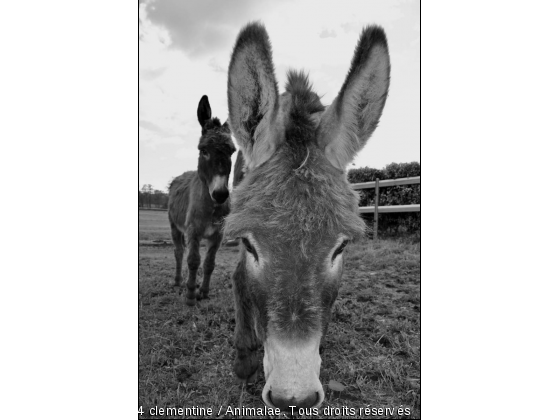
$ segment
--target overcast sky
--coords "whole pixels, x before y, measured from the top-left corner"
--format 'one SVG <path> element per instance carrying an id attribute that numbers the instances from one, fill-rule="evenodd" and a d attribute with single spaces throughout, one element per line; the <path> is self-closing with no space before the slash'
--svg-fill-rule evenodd
<path id="1" fill-rule="evenodd" d="M 349 168 L 366 166 L 380 168 L 392 162 L 420 161 L 420 1 L 396 0 L 286 0 L 282 1 L 254 0 L 140 0 L 139 79 L 140 100 L 139 121 L 139 189 L 144 184 L 152 184 L 154 188 L 164 190 L 169 180 L 188 170 L 196 170 L 200 129 L 196 115 L 197 105 L 202 95 L 208 95 L 213 114 L 223 121 L 227 120 L 227 69 L 232 49 L 239 30 L 249 21 L 259 20 L 265 24 L 272 44 L 274 61 L 280 92 L 284 91 L 287 69 L 292 68 L 305 70 L 325 105 L 330 104 L 344 81 L 361 29 L 368 24 L 383 25 L 388 38 L 392 69 L 389 96 L 379 125 L 368 143 Z"/>

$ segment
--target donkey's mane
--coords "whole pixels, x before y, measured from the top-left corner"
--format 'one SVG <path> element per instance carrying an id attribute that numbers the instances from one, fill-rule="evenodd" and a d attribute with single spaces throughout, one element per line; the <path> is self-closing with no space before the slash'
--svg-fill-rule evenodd
<path id="1" fill-rule="evenodd" d="M 301 115 L 309 115 L 318 112 L 324 111 L 325 107 L 321 102 L 319 96 L 313 91 L 307 75 L 302 71 L 289 70 L 287 75 L 288 79 L 286 85 L 286 91 L 292 95 L 292 115 L 296 114 Z"/>
<path id="2" fill-rule="evenodd" d="M 231 132 L 227 122 L 221 125 L 219 118 L 215 117 L 206 121 L 202 131 L 203 135 L 200 140 L 198 148 L 211 147 L 226 153 L 232 153 L 236 151 L 236 149 L 230 135 Z"/>
<path id="3" fill-rule="evenodd" d="M 221 126 L 221 122 L 219 118 L 215 117 L 209 119 L 205 122 L 203 127 L 203 131 L 206 131 L 214 129 L 222 127 Z"/>
<path id="4" fill-rule="evenodd" d="M 289 70 L 287 75 L 286 92 L 284 95 L 289 95 L 291 100 L 288 105 L 288 118 L 285 126 L 286 142 L 294 157 L 293 162 L 294 168 L 301 167 L 305 164 L 309 155 L 309 146 L 316 143 L 316 131 L 318 120 L 313 114 L 321 113 L 325 110 L 325 106 L 321 102 L 319 96 L 313 91 L 307 75 L 301 71 Z"/>

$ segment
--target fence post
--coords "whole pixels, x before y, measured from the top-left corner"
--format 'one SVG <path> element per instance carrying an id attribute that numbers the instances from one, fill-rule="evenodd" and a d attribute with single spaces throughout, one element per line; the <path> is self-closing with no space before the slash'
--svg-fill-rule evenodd
<path id="1" fill-rule="evenodd" d="M 377 239 L 378 233 L 378 214 L 379 194 L 379 178 L 376 178 L 375 191 L 375 202 L 374 223 L 374 239 Z"/>

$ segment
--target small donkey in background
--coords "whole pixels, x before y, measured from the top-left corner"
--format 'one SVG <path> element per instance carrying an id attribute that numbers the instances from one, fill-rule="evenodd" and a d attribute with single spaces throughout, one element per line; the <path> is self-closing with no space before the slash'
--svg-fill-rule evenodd
<path id="1" fill-rule="evenodd" d="M 188 244 L 187 262 L 189 271 L 187 283 L 186 304 L 193 307 L 198 299 L 208 299 L 210 278 L 215 266 L 215 257 L 223 237 L 222 227 L 224 219 L 228 214 L 230 209 L 228 184 L 231 167 L 231 156 L 236 150 L 231 138 L 231 134 L 227 121 L 222 125 L 218 118 L 213 118 L 208 98 L 205 94 L 199 102 L 197 116 L 203 132 L 198 145 L 199 152 L 198 170 L 186 172 L 174 179 L 169 187 L 169 208 L 168 213 L 175 250 L 176 272 L 172 285 L 180 286 L 183 280 L 182 273 L 182 262 L 185 248 Z M 199 249 L 201 239 L 207 239 L 207 252 L 203 267 L 203 280 L 200 290 L 196 292 L 196 278 L 201 259 Z"/>

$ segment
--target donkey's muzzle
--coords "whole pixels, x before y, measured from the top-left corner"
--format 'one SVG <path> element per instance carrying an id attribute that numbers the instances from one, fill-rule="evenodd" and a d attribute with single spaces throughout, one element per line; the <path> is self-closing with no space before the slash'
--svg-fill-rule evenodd
<path id="1" fill-rule="evenodd" d="M 214 190 L 211 195 L 212 198 L 216 203 L 221 204 L 225 202 L 229 196 L 229 192 L 226 188 L 225 190 Z"/>
<path id="2" fill-rule="evenodd" d="M 215 203 L 221 204 L 225 202 L 229 196 L 228 185 L 228 177 L 221 175 L 217 175 L 212 178 L 212 180 L 209 185 L 209 192 L 212 199 Z"/>
<path id="3" fill-rule="evenodd" d="M 302 408 L 315 408 L 320 406 L 324 399 L 324 390 L 319 379 L 321 360 L 319 353 L 319 349 L 321 337 L 321 333 L 313 333 L 303 339 L 289 339 L 280 337 L 270 330 L 268 336 L 264 343 L 265 351 L 263 364 L 266 381 L 262 394 L 263 401 L 270 407 L 289 411 L 291 406 Z"/>

